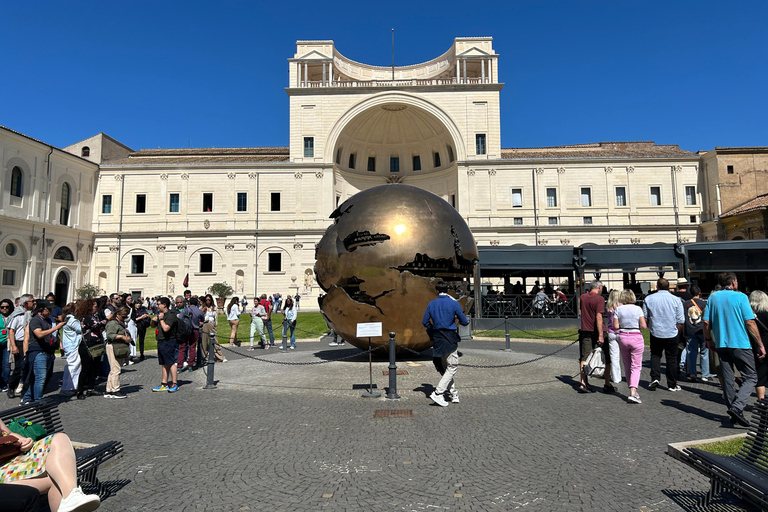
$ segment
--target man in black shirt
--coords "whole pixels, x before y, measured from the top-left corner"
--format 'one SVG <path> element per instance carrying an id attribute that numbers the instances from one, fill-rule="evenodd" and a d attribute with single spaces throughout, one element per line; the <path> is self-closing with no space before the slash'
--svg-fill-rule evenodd
<path id="1" fill-rule="evenodd" d="M 677 280 L 676 290 L 673 294 L 681 299 L 684 303 L 692 299 L 694 295 L 688 291 L 689 283 L 685 278 L 681 278 Z"/>
<path id="2" fill-rule="evenodd" d="M 177 341 L 177 326 L 178 322 L 177 315 L 171 308 L 170 300 L 166 297 L 160 297 L 157 304 L 159 312 L 156 318 L 151 322 L 157 326 L 157 338 L 158 359 L 161 366 L 161 382 L 160 386 L 153 388 L 153 392 L 167 391 L 172 393 L 178 391 L 177 378 L 177 361 L 179 349 Z M 171 378 L 172 385 L 168 387 L 168 378 Z"/>
<path id="3" fill-rule="evenodd" d="M 37 315 L 32 318 L 28 324 L 29 340 L 26 355 L 27 374 L 31 376 L 33 381 L 27 388 L 21 403 L 25 404 L 42 399 L 49 359 L 55 357 L 55 350 L 52 341 L 52 333 L 62 328 L 66 322 L 60 322 L 51 326 L 47 320 L 51 313 L 52 305 L 47 301 L 37 301 Z"/>

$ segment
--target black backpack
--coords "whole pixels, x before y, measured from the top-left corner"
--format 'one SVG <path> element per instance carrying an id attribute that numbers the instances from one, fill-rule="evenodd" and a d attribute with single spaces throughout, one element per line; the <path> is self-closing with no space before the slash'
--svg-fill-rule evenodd
<path id="1" fill-rule="evenodd" d="M 177 327 L 176 332 L 177 342 L 181 343 L 185 343 L 192 335 L 193 328 L 192 323 L 188 310 L 184 310 L 177 315 Z"/>

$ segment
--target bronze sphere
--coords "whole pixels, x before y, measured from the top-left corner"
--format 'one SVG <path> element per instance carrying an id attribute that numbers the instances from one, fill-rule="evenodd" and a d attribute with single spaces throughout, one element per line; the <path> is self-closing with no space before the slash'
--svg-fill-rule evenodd
<path id="1" fill-rule="evenodd" d="M 477 248 L 471 231 L 459 213 L 445 200 L 423 189 L 403 184 L 387 184 L 363 191 L 348 199 L 331 214 L 334 224 L 329 227 L 316 248 L 315 274 L 318 284 L 326 293 L 318 298 L 320 308 L 329 324 L 342 338 L 360 349 L 367 350 L 369 340 L 355 337 L 357 323 L 382 322 L 382 338 L 371 339 L 373 347 L 388 344 L 388 332 L 395 332 L 397 343 L 418 352 L 432 346 L 421 322 L 427 304 L 436 297 L 435 282 L 442 280 L 449 282 L 451 293 L 468 310 L 469 284 L 478 256 Z"/>

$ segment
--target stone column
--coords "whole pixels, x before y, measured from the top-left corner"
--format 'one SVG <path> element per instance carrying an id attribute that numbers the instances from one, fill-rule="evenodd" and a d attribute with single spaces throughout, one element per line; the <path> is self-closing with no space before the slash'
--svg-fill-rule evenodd
<path id="1" fill-rule="evenodd" d="M 308 85 L 308 66 L 307 62 L 304 62 L 304 87 L 307 87 Z"/>
<path id="2" fill-rule="evenodd" d="M 467 83 L 467 76 L 466 65 L 467 59 L 463 59 L 463 83 Z"/>
<path id="3" fill-rule="evenodd" d="M 485 71 L 485 67 L 486 63 L 484 58 L 483 60 L 479 61 L 481 62 L 481 83 L 485 83 L 485 78 L 486 76 Z"/>
<path id="4" fill-rule="evenodd" d="M 326 63 L 324 62 L 322 63 L 323 67 L 323 75 L 322 82 L 324 88 L 326 85 Z"/>

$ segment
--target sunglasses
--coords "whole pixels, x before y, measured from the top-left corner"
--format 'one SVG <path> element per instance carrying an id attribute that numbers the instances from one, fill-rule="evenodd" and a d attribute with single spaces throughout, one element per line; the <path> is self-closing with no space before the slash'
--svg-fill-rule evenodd
<path id="1" fill-rule="evenodd" d="M 11 307 L 12 306 L 4 305 L 0 305 L 0 309 L 10 309 Z"/>

